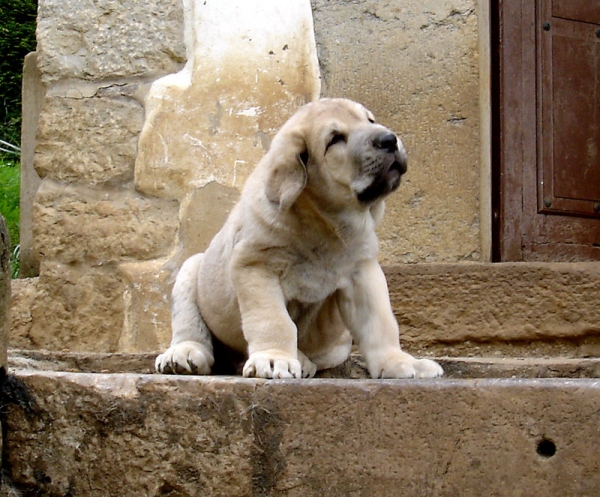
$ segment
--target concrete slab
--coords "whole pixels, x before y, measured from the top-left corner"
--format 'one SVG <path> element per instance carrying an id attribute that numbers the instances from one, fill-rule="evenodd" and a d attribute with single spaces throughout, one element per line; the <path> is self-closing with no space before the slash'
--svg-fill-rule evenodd
<path id="1" fill-rule="evenodd" d="M 396 380 L 390 381 L 317 379 L 313 380 L 273 381 L 215 377 L 183 377 L 131 374 L 98 374 L 16 370 L 5 383 L 5 394 L 10 401 L 4 417 L 6 470 L 12 486 L 25 494 L 102 496 L 109 495 L 309 496 L 437 496 L 596 495 L 600 484 L 600 458 L 596 457 L 600 438 L 597 415 L 600 410 L 600 382 L 596 379 L 481 379 Z"/>

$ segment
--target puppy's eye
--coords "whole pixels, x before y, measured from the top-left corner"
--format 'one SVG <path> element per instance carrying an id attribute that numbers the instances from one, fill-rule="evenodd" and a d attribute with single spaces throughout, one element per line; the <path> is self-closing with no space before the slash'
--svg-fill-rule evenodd
<path id="1" fill-rule="evenodd" d="M 369 117 L 368 120 L 370 123 L 374 124 L 375 122 L 375 120 L 373 118 Z"/>
<path id="2" fill-rule="evenodd" d="M 338 143 L 342 142 L 346 142 L 346 136 L 340 133 L 335 133 L 331 138 L 328 144 L 327 143 L 326 151 L 332 146 Z"/>

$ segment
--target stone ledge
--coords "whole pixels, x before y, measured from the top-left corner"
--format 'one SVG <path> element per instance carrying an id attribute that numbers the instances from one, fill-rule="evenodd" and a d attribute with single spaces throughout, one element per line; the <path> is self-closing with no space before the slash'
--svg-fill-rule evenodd
<path id="1" fill-rule="evenodd" d="M 503 358 L 481 357 L 476 358 L 462 357 L 435 357 L 444 368 L 446 378 L 600 378 L 600 358 L 589 359 L 573 358 Z M 154 374 L 155 353 L 126 354 L 82 353 L 24 350 L 11 349 L 9 353 L 8 364 L 11 369 L 26 370 L 113 374 L 119 373 Z M 319 372 L 316 377 L 334 379 L 370 379 L 365 363 L 358 354 L 352 354 L 350 358 L 339 367 Z"/>
<path id="2" fill-rule="evenodd" d="M 318 379 L 314 380 L 272 381 L 231 378 L 17 371 L 5 381 L 5 395 L 14 401 L 6 409 L 5 466 L 13 486 L 26 494 L 98 496 L 119 495 L 197 495 L 228 496 L 269 495 L 306 497 L 327 495 L 380 496 L 415 495 L 508 496 L 526 494 L 532 489 L 541 496 L 594 495 L 600 483 L 600 459 L 589 456 L 596 452 L 599 441 L 596 415 L 600 409 L 600 383 L 596 380 L 455 379 L 378 381 Z"/>

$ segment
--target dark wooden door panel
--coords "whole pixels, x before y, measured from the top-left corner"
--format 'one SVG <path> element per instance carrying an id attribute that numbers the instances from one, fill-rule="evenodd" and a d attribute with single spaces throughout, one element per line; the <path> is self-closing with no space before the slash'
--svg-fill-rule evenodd
<path id="1" fill-rule="evenodd" d="M 541 213 L 600 217 L 600 39 L 596 34 L 600 26 L 548 16 L 542 22 L 539 39 L 538 79 L 539 95 L 540 141 L 538 158 L 539 172 L 538 206 Z"/>
<path id="2" fill-rule="evenodd" d="M 558 18 L 570 19 L 571 20 L 600 24 L 600 0 L 553 0 L 552 5 L 552 16 Z"/>
<path id="3" fill-rule="evenodd" d="M 600 260 L 600 86 L 600 0 L 491 0 L 492 22 L 492 103 L 493 261 L 575 261 Z"/>

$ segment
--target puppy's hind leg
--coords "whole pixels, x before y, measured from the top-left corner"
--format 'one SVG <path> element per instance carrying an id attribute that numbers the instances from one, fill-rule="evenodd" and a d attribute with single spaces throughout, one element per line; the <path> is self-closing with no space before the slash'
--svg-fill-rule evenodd
<path id="1" fill-rule="evenodd" d="M 200 314 L 197 303 L 197 279 L 203 254 L 197 254 L 187 259 L 178 273 L 172 294 L 172 338 L 171 345 L 167 351 L 157 357 L 155 364 L 157 372 L 167 374 L 210 374 L 214 359 L 211 337 L 211 333 Z"/>

